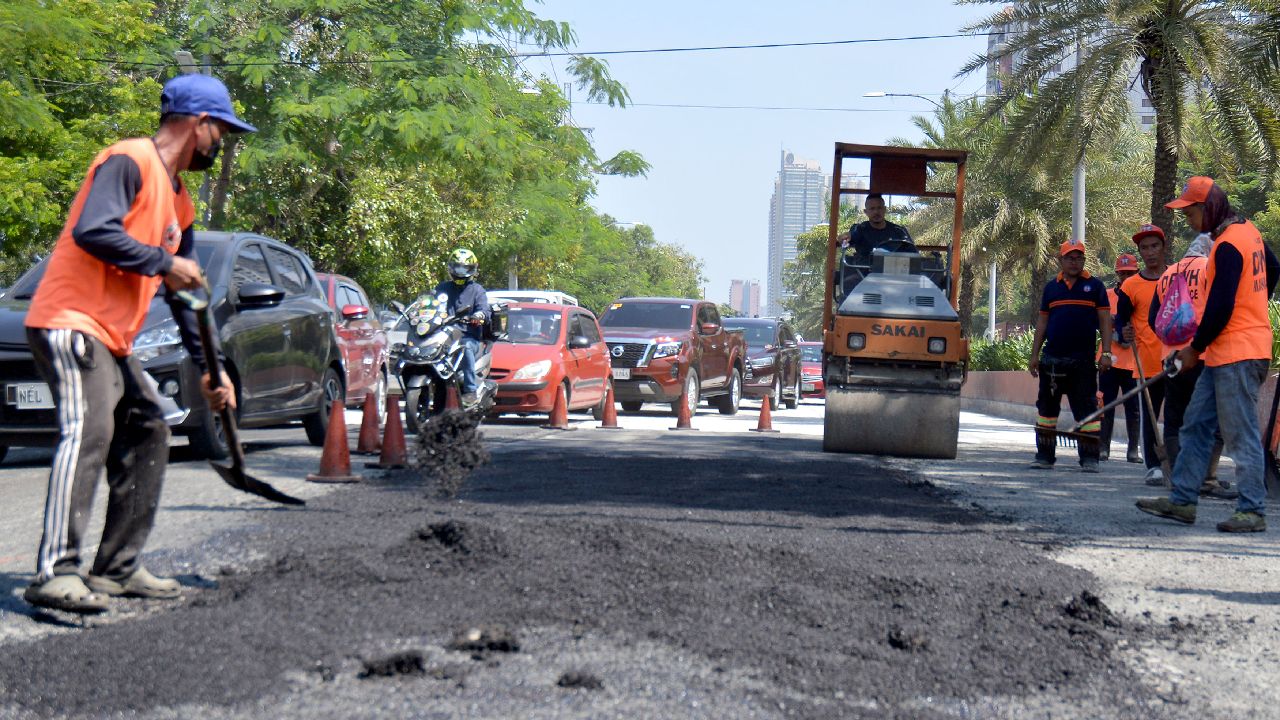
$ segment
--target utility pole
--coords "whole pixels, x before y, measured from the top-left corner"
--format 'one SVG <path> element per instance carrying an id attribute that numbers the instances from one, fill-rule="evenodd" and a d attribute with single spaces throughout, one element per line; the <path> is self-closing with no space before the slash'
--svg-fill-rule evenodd
<path id="1" fill-rule="evenodd" d="M 988 318 L 987 339 L 993 342 L 996 338 L 996 314 L 997 294 L 996 273 L 997 269 L 995 260 L 993 259 L 990 264 L 989 277 L 989 288 L 988 299 L 989 307 Z"/>
<path id="2" fill-rule="evenodd" d="M 1072 229 L 1071 240 L 1082 243 L 1085 239 L 1086 224 L 1085 219 L 1085 204 L 1086 200 L 1085 179 L 1084 148 L 1081 148 L 1079 157 L 1073 174 L 1072 197 Z M 1077 114 L 1080 114 L 1080 106 L 1083 101 L 1083 84 L 1079 79 L 1081 77 L 1082 41 L 1078 35 L 1075 71 L 1078 79 L 1077 83 Z"/>

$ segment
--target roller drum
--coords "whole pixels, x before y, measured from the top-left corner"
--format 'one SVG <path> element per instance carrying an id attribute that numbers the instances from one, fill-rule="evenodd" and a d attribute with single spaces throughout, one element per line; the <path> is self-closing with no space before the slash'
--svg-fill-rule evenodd
<path id="1" fill-rule="evenodd" d="M 960 406 L 959 393 L 903 390 L 885 388 L 859 389 L 828 387 L 824 420 L 823 451 L 926 458 L 955 459 L 957 452 Z"/>

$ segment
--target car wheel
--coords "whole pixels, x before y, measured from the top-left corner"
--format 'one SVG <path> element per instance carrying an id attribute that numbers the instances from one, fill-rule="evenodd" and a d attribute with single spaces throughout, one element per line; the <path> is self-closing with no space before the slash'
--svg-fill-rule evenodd
<path id="1" fill-rule="evenodd" d="M 787 409 L 794 409 L 798 406 L 801 396 L 801 381 L 798 373 L 794 384 L 792 396 L 789 400 L 785 400 L 785 405 Z"/>
<path id="2" fill-rule="evenodd" d="M 672 413 L 678 417 L 681 402 L 686 403 L 691 418 L 694 415 L 699 402 L 700 386 L 700 381 L 697 371 L 691 368 L 687 373 L 685 378 L 683 391 L 681 397 L 671 404 L 672 409 Z"/>
<path id="3" fill-rule="evenodd" d="M 188 434 L 188 444 L 197 459 L 223 460 L 229 456 L 229 447 L 220 415 L 211 411 L 206 404 L 202 404 L 200 426 Z"/>
<path id="4" fill-rule="evenodd" d="M 777 410 L 781 408 L 783 396 L 782 375 L 780 371 L 775 375 L 775 379 L 770 394 L 771 410 Z"/>
<path id="5" fill-rule="evenodd" d="M 345 407 L 345 395 L 342 381 L 335 369 L 331 367 L 326 369 L 322 382 L 322 391 L 319 407 L 311 414 L 304 417 L 303 421 L 308 441 L 313 446 L 323 447 L 327 432 L 333 400 L 342 400 Z"/>
<path id="6" fill-rule="evenodd" d="M 611 381 L 606 379 L 606 385 L 605 392 L 599 403 L 591 408 L 593 419 L 597 421 L 603 421 L 607 409 L 607 405 L 610 395 Z"/>
<path id="7" fill-rule="evenodd" d="M 387 412 L 388 377 L 384 369 L 379 374 L 378 381 L 375 389 L 376 405 L 380 425 L 385 425 Z"/>
<path id="8" fill-rule="evenodd" d="M 729 387 L 727 394 L 717 397 L 714 401 L 720 414 L 725 415 L 733 415 L 737 413 L 740 405 L 742 384 L 740 369 L 734 367 L 731 372 Z"/>
<path id="9" fill-rule="evenodd" d="M 639 401 L 622 401 L 620 404 L 621 408 L 626 412 L 638 412 L 642 407 L 643 403 Z"/>

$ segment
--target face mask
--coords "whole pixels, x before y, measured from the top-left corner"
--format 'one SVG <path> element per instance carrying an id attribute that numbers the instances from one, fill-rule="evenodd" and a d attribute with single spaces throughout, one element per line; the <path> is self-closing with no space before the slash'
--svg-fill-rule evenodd
<path id="1" fill-rule="evenodd" d="M 189 165 L 189 170 L 200 171 L 207 170 L 212 167 L 221 149 L 221 139 L 214 141 L 205 153 L 197 149 L 193 149 L 193 153 Z"/>

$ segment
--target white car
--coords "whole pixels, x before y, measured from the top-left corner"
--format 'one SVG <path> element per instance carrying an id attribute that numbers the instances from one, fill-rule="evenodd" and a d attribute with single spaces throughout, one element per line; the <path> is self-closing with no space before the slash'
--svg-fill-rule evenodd
<path id="1" fill-rule="evenodd" d="M 580 305 L 576 298 L 565 293 L 557 291 L 523 290 L 490 290 L 486 292 L 491 303 L 505 302 L 538 303 L 576 306 Z"/>

